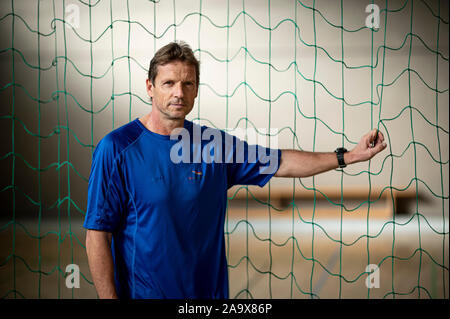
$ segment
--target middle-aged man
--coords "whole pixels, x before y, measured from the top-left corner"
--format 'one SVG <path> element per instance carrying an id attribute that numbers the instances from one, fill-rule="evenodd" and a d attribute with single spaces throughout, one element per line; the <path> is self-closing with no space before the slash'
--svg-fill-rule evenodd
<path id="1" fill-rule="evenodd" d="M 325 153 L 272 149 L 261 147 L 254 148 L 246 142 L 219 130 L 197 125 L 185 119 L 193 107 L 199 85 L 199 64 L 188 44 L 173 42 L 161 48 L 151 61 L 146 87 L 152 102 L 151 112 L 107 134 L 98 144 L 94 153 L 89 182 L 87 211 L 84 226 L 87 230 L 86 245 L 91 274 L 100 298 L 228 298 L 228 275 L 224 236 L 224 222 L 227 200 L 227 190 L 234 185 L 258 185 L 262 187 L 273 177 L 307 177 L 357 162 L 368 160 L 387 147 L 382 133 L 374 130 L 365 135 L 351 151 L 339 148 L 334 152 Z"/>

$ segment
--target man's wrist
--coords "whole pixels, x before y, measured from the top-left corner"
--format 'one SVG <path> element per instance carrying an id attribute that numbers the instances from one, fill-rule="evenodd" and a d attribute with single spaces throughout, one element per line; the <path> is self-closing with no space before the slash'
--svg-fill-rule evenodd
<path id="1" fill-rule="evenodd" d="M 346 165 L 349 165 L 355 163 L 354 157 L 352 151 L 349 151 L 344 153 L 344 161 Z"/>

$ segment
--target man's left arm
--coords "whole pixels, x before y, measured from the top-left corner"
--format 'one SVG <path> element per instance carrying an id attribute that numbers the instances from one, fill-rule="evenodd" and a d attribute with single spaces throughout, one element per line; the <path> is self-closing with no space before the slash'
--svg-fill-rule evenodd
<path id="1" fill-rule="evenodd" d="M 295 150 L 282 150 L 281 161 L 279 168 L 274 176 L 279 177 L 307 177 L 319 174 L 339 167 L 339 165 L 336 153 L 332 152 L 325 153 L 317 152 L 310 152 Z M 387 147 L 383 135 L 376 128 L 362 137 L 359 143 L 351 150 L 344 153 L 344 161 L 346 165 L 369 160 Z"/>

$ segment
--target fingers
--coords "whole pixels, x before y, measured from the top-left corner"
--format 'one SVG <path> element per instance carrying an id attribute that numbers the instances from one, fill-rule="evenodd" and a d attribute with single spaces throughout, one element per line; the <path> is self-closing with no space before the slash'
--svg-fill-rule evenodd
<path id="1" fill-rule="evenodd" d="M 355 162 L 360 162 L 364 161 L 369 160 L 374 156 L 385 149 L 387 146 L 384 135 L 377 129 L 373 129 L 373 130 L 367 133 L 361 139 L 357 146 L 351 151 L 353 154 L 353 158 L 356 158 Z"/>
<path id="2" fill-rule="evenodd" d="M 373 129 L 370 134 L 369 143 L 369 145 L 372 149 L 375 146 L 377 138 L 378 138 L 378 131 L 375 129 Z"/>
<path id="3" fill-rule="evenodd" d="M 384 141 L 385 141 L 384 136 L 379 130 L 375 129 L 373 129 L 369 134 L 369 147 L 373 148 L 379 145 L 385 144 Z"/>
<path id="4" fill-rule="evenodd" d="M 367 147 L 369 148 L 373 148 L 375 146 L 377 137 L 377 133 L 378 133 L 377 129 L 373 129 L 366 135 L 365 142 Z"/>
<path id="5" fill-rule="evenodd" d="M 371 147 L 373 150 L 373 155 L 374 155 L 384 150 L 387 146 L 384 136 L 381 132 L 375 129 L 371 132 L 375 131 L 372 142 L 371 143 Z"/>
<path id="6" fill-rule="evenodd" d="M 375 154 L 380 152 L 386 148 L 387 146 L 388 145 L 384 142 L 384 138 L 382 142 L 381 138 L 378 142 L 373 148 L 374 149 L 376 153 Z"/>
<path id="7" fill-rule="evenodd" d="M 375 127 L 373 130 L 372 128 L 371 134 L 371 138 L 372 140 L 376 138 L 377 137 L 378 131 Z"/>

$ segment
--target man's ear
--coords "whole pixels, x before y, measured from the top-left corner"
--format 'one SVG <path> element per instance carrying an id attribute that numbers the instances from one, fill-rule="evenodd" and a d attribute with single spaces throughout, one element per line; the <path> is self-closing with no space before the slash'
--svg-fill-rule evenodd
<path id="1" fill-rule="evenodd" d="M 153 96 L 153 85 L 150 79 L 146 79 L 146 90 L 149 97 L 152 98 Z"/>
<path id="2" fill-rule="evenodd" d="M 195 96 L 196 99 L 198 95 L 199 85 L 197 84 Z"/>

